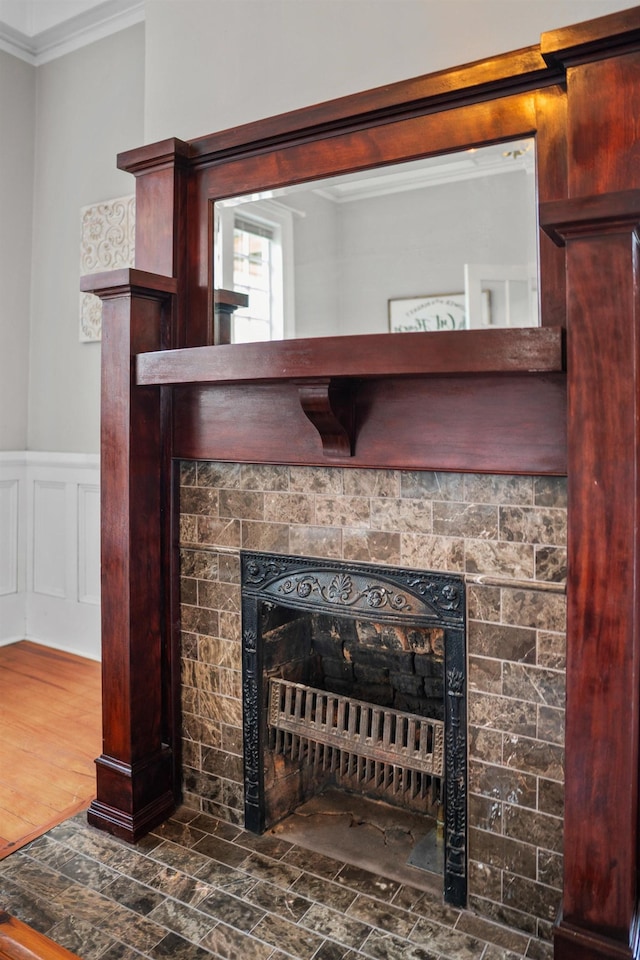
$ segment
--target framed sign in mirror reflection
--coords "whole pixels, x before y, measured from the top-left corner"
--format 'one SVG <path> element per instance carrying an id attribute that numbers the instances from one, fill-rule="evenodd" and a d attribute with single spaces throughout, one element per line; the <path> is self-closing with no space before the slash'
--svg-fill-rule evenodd
<path id="1" fill-rule="evenodd" d="M 467 299 L 465 293 L 429 295 L 392 299 L 388 300 L 389 328 L 390 333 L 425 332 L 448 330 L 463 330 L 475 326 L 487 326 L 491 323 L 490 310 L 490 291 L 482 291 L 482 306 L 480 323 L 471 323 L 468 316 Z"/>

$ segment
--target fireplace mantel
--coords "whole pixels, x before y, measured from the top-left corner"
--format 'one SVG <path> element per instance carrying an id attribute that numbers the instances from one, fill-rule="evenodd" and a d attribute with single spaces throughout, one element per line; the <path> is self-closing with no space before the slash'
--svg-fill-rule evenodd
<path id="1" fill-rule="evenodd" d="M 539 47 L 382 88 L 191 141 L 169 140 L 122 155 L 118 165 L 136 176 L 136 270 L 82 281 L 103 298 L 102 448 L 104 751 L 98 762 L 97 798 L 88 814 L 93 824 L 133 841 L 171 813 L 180 795 L 180 739 L 175 461 L 184 458 L 253 462 L 568 476 L 569 507 L 566 773 L 563 906 L 555 933 L 555 956 L 563 960 L 640 957 L 637 878 L 638 869 L 639 631 L 637 620 L 639 399 L 637 254 L 640 85 L 640 7 L 544 35 Z M 541 330 L 497 335 L 410 334 L 411 339 L 360 338 L 346 349 L 338 340 L 249 347 L 215 346 L 210 240 L 214 198 L 532 134 L 537 138 L 542 232 L 540 238 Z"/>

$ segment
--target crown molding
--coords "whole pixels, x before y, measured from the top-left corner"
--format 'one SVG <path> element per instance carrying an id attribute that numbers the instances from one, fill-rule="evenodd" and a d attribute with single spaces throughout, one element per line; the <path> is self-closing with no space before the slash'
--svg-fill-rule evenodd
<path id="1" fill-rule="evenodd" d="M 41 65 L 144 20 L 145 16 L 145 0 L 105 0 L 97 5 L 36 34 L 29 35 L 0 20 L 0 49 L 35 66 Z"/>

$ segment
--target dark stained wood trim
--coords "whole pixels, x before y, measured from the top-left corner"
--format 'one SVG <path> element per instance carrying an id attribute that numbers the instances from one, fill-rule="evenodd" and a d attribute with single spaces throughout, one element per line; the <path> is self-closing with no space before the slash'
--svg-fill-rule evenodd
<path id="1" fill-rule="evenodd" d="M 172 459 L 173 391 L 168 388 L 164 393 L 170 396 L 171 408 L 171 417 L 167 427 L 164 451 L 166 470 L 163 480 L 167 487 L 164 492 L 168 506 L 167 522 L 163 529 L 163 535 L 168 538 L 163 543 L 163 550 L 167 565 L 167 602 L 165 606 L 165 637 L 166 645 L 162 664 L 163 678 L 164 729 L 163 738 L 166 743 L 171 744 L 172 766 L 172 785 L 176 807 L 182 802 L 182 697 L 181 674 L 182 638 L 181 630 L 180 543 L 180 463 Z"/>
<path id="2" fill-rule="evenodd" d="M 177 281 L 173 278 L 134 268 L 123 269 L 87 275 L 81 277 L 80 286 L 81 291 L 92 293 L 102 299 L 124 296 L 134 293 L 140 295 L 147 293 L 153 295 L 160 294 L 169 295 L 177 293 Z"/>
<path id="3" fill-rule="evenodd" d="M 640 658 L 637 605 L 639 592 L 638 497 L 637 457 L 640 384 L 638 380 L 638 310 L 634 279 L 634 262 L 637 258 L 630 228 L 613 234 L 604 228 L 603 233 L 568 240 L 569 328 L 568 344 L 569 386 L 568 497 L 571 505 L 567 597 L 567 685 L 565 821 L 564 854 L 565 859 L 564 914 L 566 921 L 615 940 L 627 940 L 636 909 L 638 818 L 638 706 L 640 699 Z M 612 733 L 611 724 L 616 704 L 625 718 Z"/>
<path id="4" fill-rule="evenodd" d="M 640 188 L 587 197 L 573 198 L 540 205 L 540 226 L 556 244 L 563 245 L 567 239 L 589 234 L 631 229 L 640 223 Z"/>
<path id="5" fill-rule="evenodd" d="M 118 167 L 136 176 L 147 173 L 153 169 L 171 168 L 180 165 L 185 166 L 193 153 L 190 144 L 177 138 L 169 138 L 164 140 L 143 146 L 130 151 L 121 153 L 118 157 Z"/>
<path id="6" fill-rule="evenodd" d="M 97 762 L 97 796 L 89 808 L 88 821 L 132 842 L 170 815 L 176 804 L 176 789 L 172 779 L 172 745 L 165 740 L 169 731 L 166 671 L 172 667 L 167 657 L 167 606 L 169 597 L 167 552 L 169 512 L 167 508 L 169 451 L 166 413 L 161 388 L 133 389 L 131 354 L 167 345 L 170 335 L 173 280 L 129 269 L 110 278 L 105 274 L 85 282 L 85 287 L 103 294 L 101 414 L 101 512 L 103 728 L 103 751 Z"/>
<path id="7" fill-rule="evenodd" d="M 536 97 L 537 139 L 537 156 L 538 204 L 561 200 L 568 195 L 567 146 L 566 134 L 567 124 L 567 104 L 566 91 L 558 85 L 539 91 Z M 545 326 L 566 325 L 566 276 L 564 250 L 558 248 L 544 232 L 539 230 L 539 290 L 541 323 Z"/>
<path id="8" fill-rule="evenodd" d="M 330 377 L 309 379 L 297 382 L 300 404 L 305 415 L 318 431 L 325 456 L 334 458 L 349 457 L 353 455 L 355 439 L 355 409 L 354 382 Z"/>
<path id="9" fill-rule="evenodd" d="M 630 943 L 621 943 L 600 934 L 568 923 L 561 918 L 554 929 L 554 956 L 563 960 L 636 960 L 640 953 L 640 947 L 638 943 L 638 923 L 636 918 L 632 925 Z"/>
<path id="10" fill-rule="evenodd" d="M 586 62 L 591 59 L 598 59 L 608 56 L 618 56 L 626 51 L 639 48 L 640 42 L 640 26 L 637 7 L 632 7 L 611 14 L 566 27 L 543 33 L 541 37 L 540 51 L 547 64 L 565 67 Z"/>
<path id="11" fill-rule="evenodd" d="M 539 376 L 388 378 L 361 381 L 356 389 L 351 457 L 334 457 L 333 462 L 346 467 L 371 467 L 395 469 L 422 469 L 496 473 L 565 475 L 566 471 L 566 395 L 564 374 L 548 374 Z M 231 461 L 328 465 L 332 460 L 324 451 L 320 436 L 306 418 L 300 405 L 296 381 L 267 384 L 231 384 L 175 387 L 174 392 L 174 456 L 184 459 L 217 459 Z"/>
<path id="12" fill-rule="evenodd" d="M 549 193 L 545 184 L 540 185 L 540 200 L 554 199 L 559 184 L 567 184 L 564 146 L 563 113 L 556 101 L 564 96 L 556 85 L 541 91 L 513 94 L 487 104 L 460 105 L 448 111 L 419 115 L 355 130 L 336 130 L 333 135 L 316 142 L 299 141 L 283 142 L 267 152 L 255 152 L 252 143 L 242 144 L 226 159 L 198 169 L 193 180 L 193 208 L 189 223 L 191 233 L 188 287 L 189 291 L 189 323 L 199 329 L 184 346 L 214 342 L 210 335 L 204 339 L 201 332 L 213 313 L 212 292 L 218 282 L 213 272 L 212 229 L 214 203 L 218 199 L 330 176 L 437 154 L 476 147 L 482 143 L 516 139 L 536 134 L 541 162 L 551 179 L 552 188 Z M 541 276 L 545 278 L 541 318 L 543 326 L 558 322 L 564 301 L 562 282 L 564 266 L 563 257 L 550 242 L 541 244 Z"/>
<path id="13" fill-rule="evenodd" d="M 232 316 L 236 309 L 247 306 L 249 301 L 249 295 L 222 289 L 213 290 L 212 301 L 213 326 L 213 335 L 211 339 L 214 344 L 230 344 L 232 340 Z"/>
<path id="14" fill-rule="evenodd" d="M 484 144 L 522 138 L 535 134 L 537 127 L 536 107 L 537 91 L 518 91 L 487 104 L 458 104 L 448 111 L 420 112 L 414 116 L 391 118 L 385 122 L 352 129 L 336 129 L 319 141 L 294 140 L 284 141 L 264 152 L 257 152 L 251 142 L 239 146 L 234 153 L 201 169 L 201 201 L 239 195 L 259 189 L 273 188 L 401 162 L 474 148 Z"/>
<path id="15" fill-rule="evenodd" d="M 637 228 L 640 216 L 640 191 L 628 188 L 637 185 L 638 146 L 635 117 L 640 109 L 640 49 L 614 35 L 610 50 L 601 47 L 603 21 L 592 30 L 594 42 L 589 50 L 579 44 L 561 55 L 574 61 L 568 73 L 568 199 L 543 206 L 541 214 L 546 230 L 565 245 L 567 270 L 568 467 L 568 541 L 564 863 L 562 918 L 555 931 L 555 960 L 638 958 L 638 851 L 640 703 L 640 622 L 637 615 L 640 590 L 640 542 L 638 537 L 640 418 L 639 258 Z M 639 36 L 639 8 L 608 21 L 612 30 Z M 563 43 L 571 42 L 572 32 L 567 31 Z M 594 150 L 594 138 L 604 149 Z"/>
<path id="16" fill-rule="evenodd" d="M 222 345 L 138 354 L 136 358 L 136 381 L 138 385 L 278 381 L 325 377 L 347 377 L 370 378 L 386 376 L 489 374 L 521 373 L 525 374 L 561 372 L 564 368 L 563 330 L 559 328 L 522 328 L 498 330 L 444 331 L 432 333 L 385 334 L 315 338 L 254 344 Z"/>
<path id="17" fill-rule="evenodd" d="M 546 63 L 536 45 L 455 68 L 398 82 L 238 126 L 193 140 L 188 143 L 171 139 L 122 153 L 118 157 L 118 168 L 137 174 L 154 165 L 165 164 L 174 152 L 190 161 L 192 166 L 203 166 L 219 162 L 240 152 L 261 152 L 281 146 L 378 124 L 412 115 L 424 115 L 433 110 L 441 110 L 544 87 L 562 80 L 563 71 Z"/>

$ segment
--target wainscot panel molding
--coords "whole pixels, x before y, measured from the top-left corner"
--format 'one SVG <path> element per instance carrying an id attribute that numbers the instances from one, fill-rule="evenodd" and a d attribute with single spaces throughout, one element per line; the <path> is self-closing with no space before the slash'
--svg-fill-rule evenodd
<path id="1" fill-rule="evenodd" d="M 100 659 L 100 592 L 99 457 L 94 455 L 20 451 L 0 453 L 0 631 L 0 645 L 27 639 L 94 659 Z"/>
<path id="2" fill-rule="evenodd" d="M 26 453 L 0 452 L 0 643 L 5 644 L 21 639 L 26 635 L 26 504 L 25 499 Z"/>

